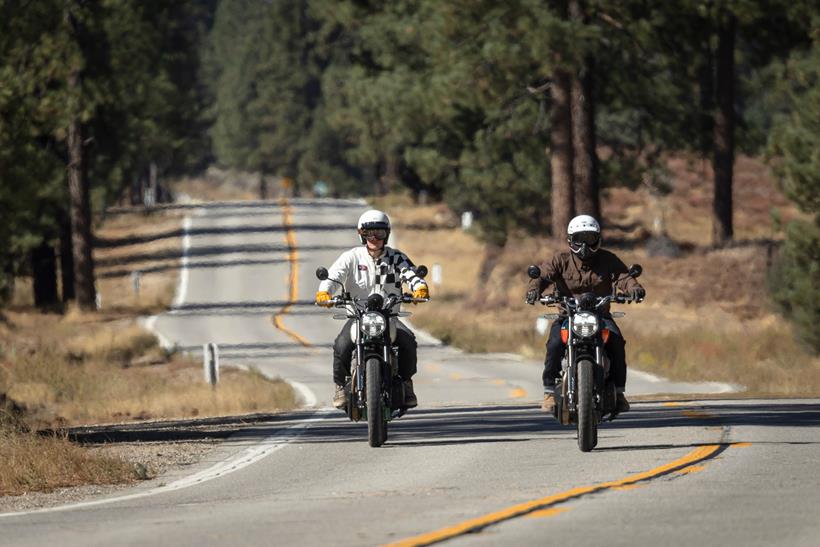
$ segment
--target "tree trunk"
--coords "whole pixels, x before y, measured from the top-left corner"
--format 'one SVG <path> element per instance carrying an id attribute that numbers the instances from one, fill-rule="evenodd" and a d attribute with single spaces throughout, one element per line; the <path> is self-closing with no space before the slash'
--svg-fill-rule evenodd
<path id="1" fill-rule="evenodd" d="M 36 307 L 40 309 L 55 309 L 59 305 L 57 285 L 57 276 L 56 259 L 54 248 L 45 241 L 38 246 L 31 250 L 30 256 L 33 278 L 33 282 L 34 302 Z"/>
<path id="2" fill-rule="evenodd" d="M 488 287 L 491 276 L 496 266 L 504 251 L 505 243 L 487 242 L 484 249 L 484 254 L 479 268 L 477 285 L 480 287 Z"/>
<path id="3" fill-rule="evenodd" d="M 15 281 L 13 268 L 10 260 L 7 260 L 0 263 L 0 305 L 9 302 L 13 297 Z"/>
<path id="4" fill-rule="evenodd" d="M 589 55 L 580 68 L 571 78 L 571 109 L 573 152 L 574 196 L 575 214 L 589 214 L 600 220 L 600 207 L 595 125 L 594 120 L 594 59 Z M 579 0 L 571 0 L 569 4 L 569 13 L 571 20 L 585 24 L 587 19 Z"/>
<path id="5" fill-rule="evenodd" d="M 567 225 L 574 215 L 573 172 L 573 158 L 571 113 L 570 102 L 571 88 L 569 75 L 563 69 L 556 69 L 553 75 L 553 81 L 550 87 L 552 103 L 550 139 L 551 187 L 551 220 L 553 237 L 562 240 L 566 238 Z"/>
<path id="6" fill-rule="evenodd" d="M 730 242 L 733 236 L 732 213 L 733 215 L 732 192 L 734 154 L 734 48 L 736 22 L 735 17 L 729 13 L 718 25 L 717 71 L 716 78 L 717 110 L 715 114 L 714 131 L 714 158 L 713 245 L 722 246 Z"/>
<path id="7" fill-rule="evenodd" d="M 60 245 L 60 265 L 62 292 L 62 302 L 65 303 L 75 300 L 75 283 L 71 225 L 70 216 L 62 211 L 59 215 Z"/>
<path id="8" fill-rule="evenodd" d="M 572 125 L 573 147 L 573 166 L 575 197 L 575 214 L 589 214 L 600 220 L 600 208 L 597 157 L 595 149 L 596 138 L 594 124 L 594 106 L 592 94 L 592 87 L 591 60 L 579 76 L 572 78 Z"/>
<path id="9" fill-rule="evenodd" d="M 75 118 L 69 123 L 68 132 L 68 149 L 69 153 L 68 176 L 72 238 L 72 250 L 74 266 L 75 293 L 78 304 L 82 310 L 94 310 L 96 306 L 96 299 L 92 250 L 91 220 L 88 181 L 84 171 L 83 160 L 83 142 L 81 125 L 79 119 Z"/>

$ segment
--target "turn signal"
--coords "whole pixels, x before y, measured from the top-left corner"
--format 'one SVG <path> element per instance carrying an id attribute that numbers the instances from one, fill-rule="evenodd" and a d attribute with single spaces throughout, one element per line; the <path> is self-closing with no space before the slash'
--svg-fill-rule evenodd
<path id="1" fill-rule="evenodd" d="M 603 330 L 602 328 L 602 338 L 604 343 L 607 343 L 608 339 L 610 335 L 610 331 L 608 328 L 604 328 Z"/>
<path id="2" fill-rule="evenodd" d="M 562 328 L 561 331 L 561 339 L 563 344 L 567 344 L 568 340 L 568 332 L 569 332 L 567 328 Z"/>

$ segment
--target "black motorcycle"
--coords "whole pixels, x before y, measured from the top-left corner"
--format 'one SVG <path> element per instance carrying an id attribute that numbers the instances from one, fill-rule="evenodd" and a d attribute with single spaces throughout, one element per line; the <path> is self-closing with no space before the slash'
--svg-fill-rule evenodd
<path id="1" fill-rule="evenodd" d="M 351 367 L 352 376 L 348 377 L 345 387 L 348 395 L 348 405 L 345 410 L 349 418 L 354 421 L 367 420 L 369 446 L 379 447 L 388 439 L 388 422 L 403 415 L 408 410 L 404 405 L 404 383 L 398 375 L 398 348 L 393 345 L 394 330 L 391 326 L 391 318 L 404 317 L 412 314 L 393 310 L 398 304 L 428 302 L 428 298 L 418 299 L 406 294 L 383 296 L 379 294 L 372 294 L 362 301 L 350 295 L 339 281 L 330 279 L 342 287 L 342 294 L 331 300 L 332 307 L 346 308 L 346 313 L 333 315 L 334 319 L 344 320 L 355 319 L 351 335 L 356 344 Z M 328 280 L 327 268 L 321 267 L 316 270 L 317 279 Z M 425 277 L 428 269 L 424 266 L 418 266 L 415 273 L 420 277 Z"/>
<path id="2" fill-rule="evenodd" d="M 616 388 L 609 375 L 610 364 L 605 348 L 610 332 L 604 325 L 604 310 L 609 302 L 622 303 L 641 302 L 628 296 L 615 294 L 615 283 L 630 277 L 637 278 L 642 272 L 641 266 L 634 264 L 622 278 L 613 280 L 613 295 L 597 296 L 591 293 L 585 293 L 576 298 L 556 294 L 543 297 L 539 300 L 544 305 L 561 307 L 565 313 L 565 322 L 561 329 L 561 336 L 565 349 L 561 377 L 555 388 L 555 416 L 562 425 L 577 424 L 577 437 L 580 450 L 586 452 L 591 451 L 597 444 L 597 427 L 604 419 L 613 420 L 616 416 Z M 530 278 L 537 279 L 542 276 L 539 266 L 530 266 L 527 271 Z M 560 319 L 560 314 L 544 314 L 545 319 Z M 613 312 L 611 317 L 623 317 L 624 312 Z"/>

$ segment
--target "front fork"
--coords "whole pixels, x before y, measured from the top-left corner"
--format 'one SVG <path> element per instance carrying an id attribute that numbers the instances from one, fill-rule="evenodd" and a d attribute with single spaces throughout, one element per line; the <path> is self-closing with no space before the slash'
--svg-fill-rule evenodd
<path id="1" fill-rule="evenodd" d="M 572 345 L 567 345 L 567 373 L 566 377 L 568 382 L 567 397 L 568 408 L 574 412 L 576 409 L 576 365 L 575 361 L 576 351 Z M 595 359 L 596 365 L 595 369 L 596 379 L 595 385 L 600 386 L 604 385 L 603 379 L 597 377 L 603 369 L 603 349 L 600 345 L 595 347 Z M 600 412 L 603 408 L 603 402 L 601 399 L 601 394 L 596 387 L 594 394 L 594 399 L 596 407 Z"/>
<path id="2" fill-rule="evenodd" d="M 359 342 L 356 345 L 356 358 L 355 385 L 355 389 L 357 394 L 356 401 L 359 409 L 364 409 L 365 405 L 365 391 L 366 387 L 365 383 L 366 379 L 364 357 L 363 345 Z"/>

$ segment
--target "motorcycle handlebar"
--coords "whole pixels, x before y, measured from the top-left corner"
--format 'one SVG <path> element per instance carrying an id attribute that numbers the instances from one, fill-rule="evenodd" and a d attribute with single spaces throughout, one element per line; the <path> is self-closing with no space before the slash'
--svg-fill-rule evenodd
<path id="1" fill-rule="evenodd" d="M 598 297 L 596 304 L 596 308 L 604 305 L 609 302 L 613 302 L 621 304 L 639 303 L 643 301 L 643 298 L 636 299 L 629 295 L 621 295 Z M 573 297 L 560 297 L 549 295 L 539 298 L 539 300 L 542 304 L 547 305 L 563 304 L 569 306 L 573 306 L 577 305 L 577 299 Z"/>
<path id="2" fill-rule="evenodd" d="M 429 302 L 429 298 L 415 298 L 412 296 L 404 293 L 400 298 L 395 295 L 389 296 L 386 303 L 389 304 L 382 309 L 391 309 L 397 302 L 406 303 L 420 303 Z M 345 307 L 349 305 L 360 305 L 359 300 L 354 298 L 345 298 L 341 296 L 334 296 L 328 301 L 329 305 L 328 307 Z M 316 303 L 318 305 L 322 304 Z"/>

